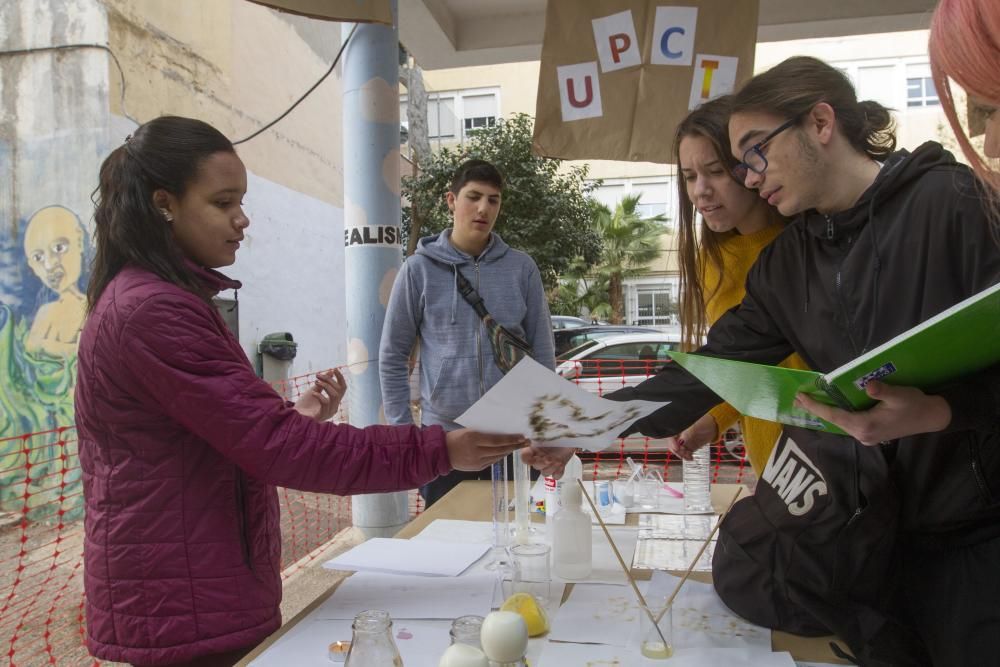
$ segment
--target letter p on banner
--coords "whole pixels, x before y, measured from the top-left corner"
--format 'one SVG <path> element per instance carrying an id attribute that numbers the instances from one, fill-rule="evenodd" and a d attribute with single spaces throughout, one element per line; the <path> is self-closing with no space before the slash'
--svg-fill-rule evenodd
<path id="1" fill-rule="evenodd" d="M 592 20 L 592 25 L 594 40 L 601 66 L 601 71 L 605 73 L 629 67 L 641 65 L 641 57 L 631 10 L 627 10 L 616 14 Z"/>

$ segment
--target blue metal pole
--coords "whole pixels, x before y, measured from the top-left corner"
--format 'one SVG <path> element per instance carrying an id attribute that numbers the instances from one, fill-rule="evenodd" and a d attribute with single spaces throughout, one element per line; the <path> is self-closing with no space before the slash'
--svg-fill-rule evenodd
<path id="1" fill-rule="evenodd" d="M 346 296 L 350 395 L 349 406 L 351 423 L 360 427 L 384 422 L 377 358 L 382 327 L 390 288 L 401 264 L 400 223 L 401 217 L 399 161 L 400 132 L 398 77 L 399 64 L 397 0 L 392 0 L 394 25 L 359 24 L 345 51 L 343 70 L 343 163 L 344 167 Z M 358 495 L 352 498 L 353 523 L 369 537 L 392 535 L 408 520 L 407 493 Z M 352 26 L 346 24 L 341 34 L 346 40 Z"/>

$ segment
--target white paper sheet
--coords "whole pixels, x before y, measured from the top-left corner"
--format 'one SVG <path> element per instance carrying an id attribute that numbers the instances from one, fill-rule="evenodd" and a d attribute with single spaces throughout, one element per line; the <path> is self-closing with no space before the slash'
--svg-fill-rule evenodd
<path id="1" fill-rule="evenodd" d="M 460 543 L 427 540 L 413 541 L 406 539 L 384 538 L 372 538 L 324 564 L 324 568 L 338 570 L 383 572 L 388 573 L 454 577 L 462 573 L 488 550 L 490 544 Z"/>
<path id="2" fill-rule="evenodd" d="M 431 540 L 462 544 L 481 544 L 492 545 L 493 536 L 492 523 L 487 521 L 478 521 L 443 519 L 435 519 L 411 539 L 416 541 Z M 538 526 L 544 533 L 544 525 Z"/>
<path id="3" fill-rule="evenodd" d="M 249 664 L 253 667 L 333 667 L 341 663 L 332 662 L 327 657 L 329 644 L 339 640 L 349 641 L 352 637 L 351 620 L 318 620 L 310 617 L 305 619 Z M 450 621 L 404 621 L 394 620 L 393 635 L 404 665 L 425 666 L 432 667 L 437 665 L 441 655 L 450 643 Z"/>
<path id="4" fill-rule="evenodd" d="M 679 649 L 675 647 L 675 653 L 668 663 L 672 667 L 718 667 L 722 665 L 729 667 L 797 667 L 789 652 L 773 652 L 769 650 L 755 649 L 709 648 Z M 639 664 L 662 665 L 664 661 L 645 661 Z"/>
<path id="5" fill-rule="evenodd" d="M 750 649 L 770 651 L 772 638 L 770 629 L 751 624 L 733 613 L 723 604 L 712 585 L 688 579 L 673 603 L 673 615 L 672 622 L 674 647 L 678 649 L 701 648 L 719 648 Z M 663 572 L 655 572 L 650 582 L 650 587 L 658 587 L 662 585 L 667 594 L 673 590 L 679 578 Z"/>
<path id="6" fill-rule="evenodd" d="M 468 541 L 481 540 L 485 546 L 492 541 L 491 523 L 485 522 L 443 520 L 438 519 L 432 522 L 412 540 L 418 541 L 427 540 L 452 541 L 457 544 L 464 544 Z M 627 579 L 607 540 L 599 526 L 595 526 L 592 533 L 593 555 L 593 568 L 590 576 L 581 581 L 587 583 L 626 584 Z M 635 555 L 638 536 L 638 528 L 631 526 L 610 526 L 609 530 L 626 564 L 631 563 Z M 550 542 L 544 526 L 539 523 L 538 541 Z M 488 559 L 481 559 L 467 574 L 482 571 Z M 553 587 L 576 580 L 563 580 L 552 572 Z"/>
<path id="7" fill-rule="evenodd" d="M 639 626 L 639 608 L 634 591 L 630 586 L 577 584 L 553 621 L 548 637 L 550 641 L 603 644 L 623 648 L 628 646 L 633 633 L 638 634 Z M 641 591 L 649 582 L 637 582 Z"/>
<path id="8" fill-rule="evenodd" d="M 652 660 L 642 657 L 637 646 L 620 647 L 603 645 L 550 642 L 546 643 L 537 663 L 538 667 L 650 667 L 667 665 L 674 667 L 796 667 L 788 653 L 773 653 L 766 651 L 739 649 L 677 649 L 670 660 Z"/>
<path id="9" fill-rule="evenodd" d="M 531 664 L 540 667 L 631 667 L 642 664 L 643 659 L 636 648 L 589 644 L 567 643 L 549 641 L 545 643 L 538 661 Z M 663 664 L 672 666 L 672 663 L 659 662 Z"/>
<path id="10" fill-rule="evenodd" d="M 635 400 L 622 402 L 608 400 L 586 391 L 526 356 L 481 398 L 455 421 L 463 426 L 485 432 L 519 433 L 529 437 L 539 446 L 576 447 L 595 452 L 608 448 L 630 424 L 662 407 L 668 403 Z"/>
<path id="11" fill-rule="evenodd" d="M 426 577 L 363 572 L 345 579 L 332 596 L 322 603 L 315 612 L 316 618 L 327 620 L 334 619 L 353 619 L 358 612 L 368 609 L 380 609 L 388 612 L 393 619 L 451 619 L 470 614 L 485 616 L 491 610 L 496 579 L 492 573 L 470 574 L 453 578 Z"/>

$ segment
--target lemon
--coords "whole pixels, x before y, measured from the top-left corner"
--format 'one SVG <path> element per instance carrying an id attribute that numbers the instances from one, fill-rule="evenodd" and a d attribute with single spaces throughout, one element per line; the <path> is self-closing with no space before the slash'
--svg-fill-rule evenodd
<path id="1" fill-rule="evenodd" d="M 511 595 L 501 606 L 500 610 L 514 612 L 522 616 L 526 624 L 529 636 L 534 637 L 542 635 L 549 631 L 550 627 L 548 618 L 544 609 L 533 595 L 524 592 Z"/>

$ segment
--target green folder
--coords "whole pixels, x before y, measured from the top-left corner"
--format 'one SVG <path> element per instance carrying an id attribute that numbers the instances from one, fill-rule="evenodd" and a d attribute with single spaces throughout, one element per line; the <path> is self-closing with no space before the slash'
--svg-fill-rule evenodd
<path id="1" fill-rule="evenodd" d="M 806 393 L 821 402 L 853 411 L 867 409 L 876 403 L 863 391 L 867 382 L 876 379 L 891 385 L 916 387 L 929 390 L 1000 362 L 1000 283 L 955 305 L 827 374 L 676 352 L 669 353 L 672 358 L 742 414 L 776 422 L 836 433 L 844 433 L 839 428 L 793 405 L 797 393 Z"/>

